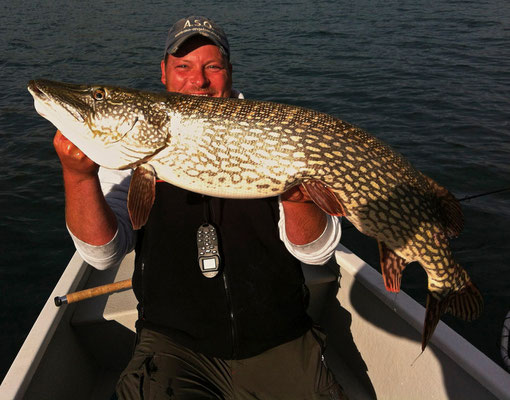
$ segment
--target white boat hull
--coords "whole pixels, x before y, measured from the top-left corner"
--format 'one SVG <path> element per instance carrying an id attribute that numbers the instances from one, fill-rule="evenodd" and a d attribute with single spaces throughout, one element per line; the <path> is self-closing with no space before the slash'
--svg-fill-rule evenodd
<path id="1" fill-rule="evenodd" d="M 328 334 L 327 359 L 337 378 L 351 399 L 510 399 L 510 375 L 442 322 L 440 322 L 428 347 L 420 357 L 421 333 L 424 315 L 424 308 L 402 292 L 396 296 L 385 291 L 381 275 L 375 270 L 340 244 L 335 255 L 336 263 L 332 262 L 327 266 L 304 266 L 304 271 L 311 294 L 310 315 L 325 328 Z M 118 376 L 130 357 L 134 339 L 134 325 L 137 317 L 135 296 L 130 290 L 57 308 L 54 304 L 54 297 L 85 288 L 131 278 L 134 255 L 128 255 L 120 267 L 106 271 L 98 271 L 85 264 L 76 253 L 52 293 L 0 387 L 0 399 L 111 399 Z"/>

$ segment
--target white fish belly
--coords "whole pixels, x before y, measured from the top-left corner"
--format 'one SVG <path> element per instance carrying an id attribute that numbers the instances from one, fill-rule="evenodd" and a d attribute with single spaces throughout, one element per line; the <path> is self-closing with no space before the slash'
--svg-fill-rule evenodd
<path id="1" fill-rule="evenodd" d="M 161 179 L 169 183 L 187 190 L 215 197 L 252 199 L 276 196 L 282 193 L 286 190 L 286 185 L 266 177 L 260 177 L 253 179 L 253 174 L 248 171 L 229 171 L 225 170 L 211 171 L 198 167 L 188 169 L 184 168 L 178 168 L 152 160 L 150 163 L 156 171 L 158 179 Z"/>

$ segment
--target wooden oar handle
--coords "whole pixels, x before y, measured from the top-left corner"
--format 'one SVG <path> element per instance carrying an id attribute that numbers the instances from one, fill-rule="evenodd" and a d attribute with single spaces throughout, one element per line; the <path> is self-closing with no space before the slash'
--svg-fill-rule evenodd
<path id="1" fill-rule="evenodd" d="M 54 300 L 57 307 L 63 304 L 72 303 L 87 299 L 105 294 L 116 292 L 124 289 L 128 289 L 132 287 L 132 280 L 130 279 L 117 282 L 83 290 L 78 292 L 70 293 L 64 296 L 57 296 Z"/>

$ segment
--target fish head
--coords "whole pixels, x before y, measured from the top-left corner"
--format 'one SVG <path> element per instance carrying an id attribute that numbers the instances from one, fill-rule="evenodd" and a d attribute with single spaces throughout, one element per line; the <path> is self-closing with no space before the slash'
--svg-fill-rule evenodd
<path id="1" fill-rule="evenodd" d="M 28 89 L 34 98 L 34 104 L 37 112 L 52 123 L 72 142 L 96 163 L 106 168 L 117 169 L 129 168 L 147 160 L 165 146 L 167 134 L 165 128 L 168 117 L 164 104 L 164 96 L 160 94 L 108 86 L 77 85 L 46 80 L 34 80 L 29 82 Z"/>

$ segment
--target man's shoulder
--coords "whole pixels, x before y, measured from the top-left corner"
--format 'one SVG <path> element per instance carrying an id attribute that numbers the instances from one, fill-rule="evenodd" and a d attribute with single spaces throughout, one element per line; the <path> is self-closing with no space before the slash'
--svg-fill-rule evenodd
<path id="1" fill-rule="evenodd" d="M 239 91 L 236 89 L 232 88 L 231 93 L 231 98 L 245 99 L 243 98 L 245 98 L 243 94 Z"/>

